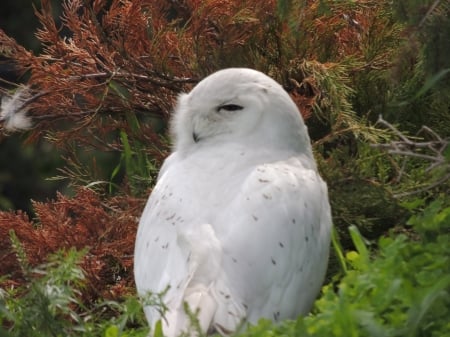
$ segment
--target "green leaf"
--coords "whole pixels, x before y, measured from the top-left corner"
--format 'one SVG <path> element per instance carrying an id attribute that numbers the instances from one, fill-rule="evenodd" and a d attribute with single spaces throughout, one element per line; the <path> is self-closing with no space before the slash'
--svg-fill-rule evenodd
<path id="1" fill-rule="evenodd" d="M 122 144 L 124 149 L 122 154 L 124 158 L 125 162 L 125 167 L 127 171 L 127 173 L 131 172 L 132 166 L 132 161 L 131 163 L 132 157 L 132 150 L 129 142 L 127 133 L 123 130 L 120 131 L 120 136 Z"/>
<path id="2" fill-rule="evenodd" d="M 359 258 L 361 263 L 359 266 L 360 268 L 365 269 L 368 264 L 369 264 L 370 258 L 369 252 L 364 241 L 364 240 L 357 227 L 353 225 L 352 224 L 349 228 L 350 235 L 355 246 L 359 254 Z"/>
<path id="3" fill-rule="evenodd" d="M 342 246 L 341 246 L 339 238 L 338 233 L 335 227 L 333 226 L 332 230 L 332 234 L 331 238 L 333 247 L 343 272 L 347 274 L 347 267 L 345 258 L 343 252 Z"/>
<path id="4" fill-rule="evenodd" d="M 9 233 L 11 244 L 21 269 L 24 276 L 29 277 L 30 267 L 28 259 L 26 252 L 22 244 L 18 238 L 14 230 L 10 229 Z"/>
<path id="5" fill-rule="evenodd" d="M 425 204 L 425 200 L 421 198 L 415 198 L 415 199 L 403 201 L 401 204 L 403 207 L 410 211 L 416 210 L 420 207 L 424 206 Z"/>
<path id="6" fill-rule="evenodd" d="M 393 106 L 399 107 L 403 107 L 411 104 L 419 99 L 423 96 L 431 89 L 441 80 L 446 77 L 449 72 L 450 72 L 450 68 L 447 68 L 442 70 L 433 76 L 426 80 L 424 84 L 414 96 L 410 99 L 403 101 L 398 102 L 393 104 Z"/>
<path id="7" fill-rule="evenodd" d="M 446 69 L 444 69 L 439 72 L 427 80 L 420 90 L 417 92 L 413 99 L 414 100 L 418 99 L 431 89 L 433 87 L 450 72 L 450 68 Z"/>
<path id="8" fill-rule="evenodd" d="M 105 331 L 104 337 L 118 337 L 119 335 L 119 328 L 115 325 L 110 325 Z"/>
<path id="9" fill-rule="evenodd" d="M 127 111 L 125 114 L 127 121 L 128 124 L 132 132 L 132 135 L 136 135 L 136 134 L 140 133 L 141 127 L 140 129 L 140 124 L 137 118 L 135 113 L 130 111 Z"/>
<path id="10" fill-rule="evenodd" d="M 119 82 L 112 80 L 109 83 L 109 87 L 122 99 L 126 101 L 128 101 L 129 100 L 131 96 L 129 90 L 119 83 Z"/>
<path id="11" fill-rule="evenodd" d="M 113 170 L 111 174 L 111 175 L 110 179 L 113 180 L 117 175 L 119 173 L 122 166 L 122 161 L 123 157 L 122 155 L 119 162 Z"/>
<path id="12" fill-rule="evenodd" d="M 447 291 L 450 286 L 450 275 L 447 276 L 438 281 L 426 294 L 423 298 L 412 306 L 411 307 L 408 313 L 408 317 L 406 325 L 407 329 L 407 336 L 415 336 L 424 317 L 430 309 L 439 296 L 447 296 L 449 295 Z"/>
<path id="13" fill-rule="evenodd" d="M 158 320 L 155 326 L 154 337 L 164 337 L 163 331 L 162 328 L 162 324 L 161 320 Z"/>

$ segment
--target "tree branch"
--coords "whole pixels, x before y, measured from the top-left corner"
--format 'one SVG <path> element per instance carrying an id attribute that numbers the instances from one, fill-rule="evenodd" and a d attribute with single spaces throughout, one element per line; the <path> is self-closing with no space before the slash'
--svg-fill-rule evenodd
<path id="1" fill-rule="evenodd" d="M 398 182 L 403 174 L 406 166 L 406 158 L 415 158 L 423 160 L 430 163 L 424 171 L 427 173 L 438 168 L 442 168 L 444 172 L 440 178 L 424 187 L 408 192 L 404 192 L 393 195 L 398 198 L 421 193 L 432 189 L 444 183 L 450 179 L 450 162 L 443 153 L 448 148 L 450 141 L 448 138 L 443 138 L 430 128 L 424 125 L 417 134 L 423 134 L 431 136 L 434 139 L 426 141 L 420 138 L 407 136 L 400 131 L 394 126 L 379 116 L 377 123 L 382 125 L 389 129 L 395 135 L 400 139 L 386 144 L 371 144 L 372 147 L 379 148 L 386 151 L 390 154 L 402 156 L 405 160 L 399 173 Z"/>

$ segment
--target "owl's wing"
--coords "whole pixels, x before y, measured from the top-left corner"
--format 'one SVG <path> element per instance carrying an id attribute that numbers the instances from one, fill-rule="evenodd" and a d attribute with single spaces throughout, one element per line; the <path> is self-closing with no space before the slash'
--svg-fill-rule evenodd
<path id="1" fill-rule="evenodd" d="M 252 170 L 246 178 L 232 202 L 224 207 L 216 232 L 221 242 L 223 251 L 222 270 L 219 280 L 228 285 L 229 292 L 220 297 L 217 313 L 214 320 L 227 329 L 231 329 L 237 321 L 230 314 L 228 303 L 239 302 L 246 310 L 246 320 L 256 323 L 262 316 L 274 320 L 292 318 L 309 311 L 323 281 L 327 266 L 331 225 L 331 217 L 326 186 L 315 169 L 307 169 L 298 157 L 287 160 L 259 166 Z M 225 292 L 217 288 L 219 294 Z"/>
<path id="2" fill-rule="evenodd" d="M 155 304 L 159 302 L 158 298 L 161 293 L 164 293 L 164 301 L 167 306 L 167 298 L 174 299 L 177 295 L 176 289 L 183 287 L 188 282 L 187 275 L 188 274 L 187 265 L 180 249 L 177 244 L 177 236 L 174 228 L 168 226 L 164 226 L 165 222 L 163 216 L 170 217 L 166 214 L 163 215 L 159 204 L 164 204 L 164 199 L 168 197 L 161 190 L 161 185 L 157 184 L 154 189 L 147 203 L 141 218 L 136 238 L 134 258 L 134 267 L 135 281 L 139 295 L 144 298 L 144 308 L 149 325 L 153 328 L 155 323 L 161 318 L 162 308 Z"/>
<path id="3" fill-rule="evenodd" d="M 221 246 L 210 224 L 194 222 L 191 219 L 202 218 L 201 212 L 210 210 L 200 203 L 192 204 L 193 197 L 190 188 L 183 189 L 183 183 L 178 179 L 185 179 L 186 175 L 171 166 L 169 161 L 165 166 L 143 212 L 136 237 L 134 264 L 135 281 L 139 294 L 145 298 L 147 294 L 151 293 L 154 300 L 156 294 L 163 293 L 162 299 L 167 310 L 164 314 L 150 300 L 144 308 L 149 325 L 153 328 L 157 321 L 162 318 L 164 332 L 166 336 L 177 336 L 191 325 L 184 307 L 184 301 L 193 309 L 201 307 L 203 311 L 199 317 L 200 322 L 207 329 L 215 309 L 215 303 L 209 296 L 203 296 L 209 294 L 208 286 L 220 270 Z"/>

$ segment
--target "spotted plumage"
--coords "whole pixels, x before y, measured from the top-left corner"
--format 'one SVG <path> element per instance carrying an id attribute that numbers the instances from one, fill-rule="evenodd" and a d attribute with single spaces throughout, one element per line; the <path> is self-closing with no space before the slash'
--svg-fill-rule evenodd
<path id="1" fill-rule="evenodd" d="M 139 294 L 166 292 L 163 299 L 168 309 L 163 318 L 156 307 L 145 306 L 146 316 L 152 329 L 161 318 L 165 336 L 172 337 L 189 330 L 190 323 L 184 309 L 184 301 L 194 311 L 199 310 L 198 317 L 201 329 L 206 333 L 215 331 L 227 336 L 247 323 L 255 323 L 262 317 L 276 321 L 294 317 L 308 312 L 322 284 L 327 265 L 331 225 L 331 218 L 326 185 L 318 174 L 306 127 L 296 106 L 279 84 L 262 73 L 250 69 L 232 68 L 216 72 L 202 81 L 188 94 L 182 94 L 179 98 L 172 123 L 174 146 L 173 152 L 163 164 L 155 187 L 142 214 L 137 235 L 135 251 L 135 279 Z"/>

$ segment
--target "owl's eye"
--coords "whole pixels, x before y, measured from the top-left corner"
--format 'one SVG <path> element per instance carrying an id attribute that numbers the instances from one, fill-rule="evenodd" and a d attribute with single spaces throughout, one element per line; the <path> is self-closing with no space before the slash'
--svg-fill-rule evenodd
<path id="1" fill-rule="evenodd" d="M 219 113 L 222 110 L 229 111 L 233 111 L 242 110 L 243 108 L 242 106 L 234 104 L 225 104 L 218 107 L 217 110 Z"/>

